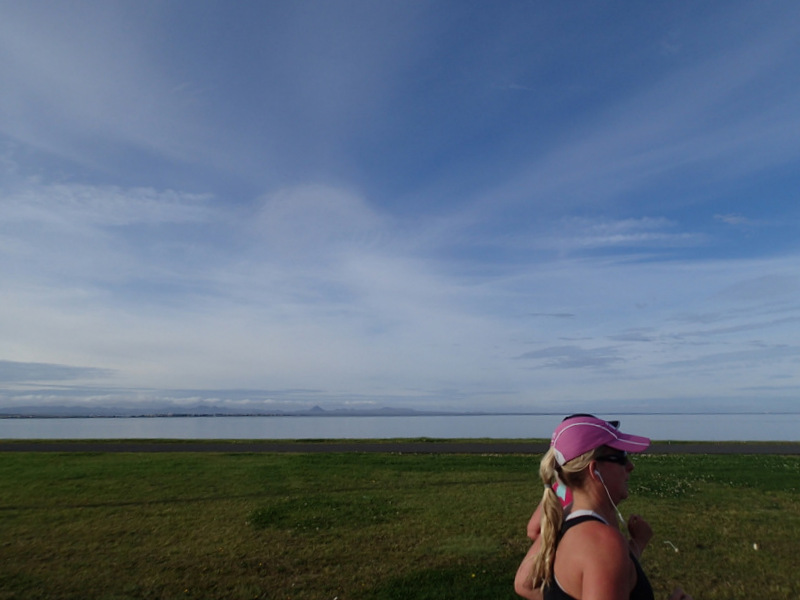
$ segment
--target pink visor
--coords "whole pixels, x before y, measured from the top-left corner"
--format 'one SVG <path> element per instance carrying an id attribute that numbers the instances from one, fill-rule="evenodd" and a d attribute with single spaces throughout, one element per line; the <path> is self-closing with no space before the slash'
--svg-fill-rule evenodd
<path id="1" fill-rule="evenodd" d="M 551 446 L 554 450 L 558 464 L 562 465 L 583 454 L 604 445 L 619 450 L 636 453 L 645 451 L 651 442 L 648 438 L 626 434 L 621 432 L 609 422 L 589 415 L 581 415 L 565 419 L 556 429 L 551 439 Z"/>

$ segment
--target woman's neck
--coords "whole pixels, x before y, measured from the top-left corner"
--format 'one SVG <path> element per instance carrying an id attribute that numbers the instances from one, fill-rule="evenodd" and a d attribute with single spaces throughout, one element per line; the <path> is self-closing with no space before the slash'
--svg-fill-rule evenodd
<path id="1" fill-rule="evenodd" d="M 617 519 L 615 508 L 610 505 L 610 501 L 603 495 L 582 492 L 573 490 L 573 502 L 570 511 L 572 513 L 579 511 L 589 511 L 598 515 L 608 524 L 616 523 Z"/>

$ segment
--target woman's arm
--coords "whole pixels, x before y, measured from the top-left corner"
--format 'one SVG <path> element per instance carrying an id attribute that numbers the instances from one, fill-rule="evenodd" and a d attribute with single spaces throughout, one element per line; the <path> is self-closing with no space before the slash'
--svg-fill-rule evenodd
<path id="1" fill-rule="evenodd" d="M 534 589 L 532 583 L 532 564 L 542 542 L 538 538 L 532 545 L 520 565 L 515 577 L 514 588 L 516 593 L 523 598 L 530 600 L 542 600 L 542 593 L 540 589 Z"/>
<path id="2" fill-rule="evenodd" d="M 631 550 L 637 558 L 640 558 L 644 550 L 652 537 L 653 532 L 648 522 L 638 515 L 634 514 L 628 520 L 627 526 L 630 536 L 629 545 Z"/>
<path id="3" fill-rule="evenodd" d="M 542 505 L 541 502 L 537 506 L 528 523 L 527 528 L 527 535 L 534 543 L 539 536 L 541 531 L 541 519 Z"/>

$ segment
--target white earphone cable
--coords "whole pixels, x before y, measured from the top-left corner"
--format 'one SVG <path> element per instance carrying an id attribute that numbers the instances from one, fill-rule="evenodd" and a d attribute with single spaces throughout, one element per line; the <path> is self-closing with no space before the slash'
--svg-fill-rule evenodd
<path id="1" fill-rule="evenodd" d="M 597 474 L 600 481 L 615 511 L 620 522 L 624 526 L 626 526 L 626 522 L 624 518 L 616 505 L 611 497 L 610 493 L 602 477 L 596 469 L 595 472 Z"/>

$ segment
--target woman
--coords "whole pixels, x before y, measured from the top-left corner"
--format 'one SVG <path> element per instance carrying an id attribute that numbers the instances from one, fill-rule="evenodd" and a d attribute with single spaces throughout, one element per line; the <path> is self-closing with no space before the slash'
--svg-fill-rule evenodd
<path id="1" fill-rule="evenodd" d="M 643 452 L 649 445 L 649 439 L 621 433 L 614 425 L 590 415 L 573 415 L 562 422 L 553 434 L 550 448 L 541 461 L 540 474 L 545 487 L 541 503 L 541 531 L 519 569 L 515 582 L 515 589 L 520 596 L 535 600 L 650 600 L 654 598 L 651 586 L 637 560 L 652 534 L 647 522 L 634 514 L 626 524 L 631 537 L 627 540 L 619 530 L 615 520 L 624 521 L 616 505 L 628 496 L 627 481 L 634 467 L 627 456 L 627 452 Z M 554 489 L 556 483 L 567 486 L 572 494 L 572 503 L 566 518 L 562 504 Z M 669 600 L 692 600 L 679 587 L 670 596 Z"/>

